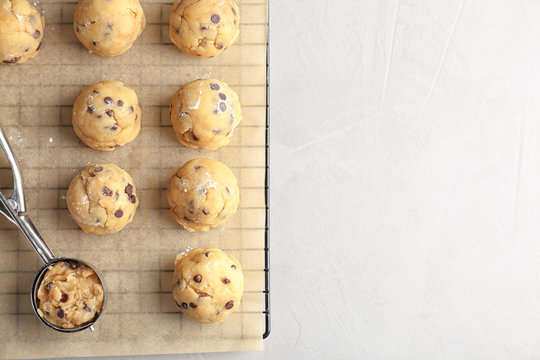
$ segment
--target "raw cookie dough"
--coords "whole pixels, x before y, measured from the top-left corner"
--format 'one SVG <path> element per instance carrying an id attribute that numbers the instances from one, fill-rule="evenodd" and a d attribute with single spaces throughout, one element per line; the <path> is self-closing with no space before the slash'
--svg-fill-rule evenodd
<path id="1" fill-rule="evenodd" d="M 80 171 L 71 182 L 67 194 L 67 205 L 73 219 L 81 228 L 84 232 L 98 234 L 113 233 L 118 231 L 131 222 L 139 204 L 134 183 L 130 175 L 114 164 L 92 164 Z"/>
<path id="2" fill-rule="evenodd" d="M 221 53 L 234 43 L 239 34 L 239 24 L 240 18 L 238 5 L 231 0 L 177 0 L 173 6 L 170 18 L 170 28 L 169 35 L 172 42 L 182 51 L 192 56 L 212 57 Z"/>
<path id="3" fill-rule="evenodd" d="M 186 163 L 174 174 L 169 183 L 168 190 L 168 201 L 172 212 L 177 222 L 190 232 L 203 232 L 221 225 L 238 210 L 239 198 L 239 190 L 236 177 L 226 165 L 218 161 L 210 159 L 194 159 Z"/>
<path id="4" fill-rule="evenodd" d="M 119 55 L 127 51 L 142 32 L 145 27 L 145 18 L 143 10 L 138 0 L 80 0 L 75 10 L 74 21 L 74 28 L 76 36 L 85 47 L 92 52 L 102 56 L 114 56 Z"/>
<path id="5" fill-rule="evenodd" d="M 171 122 L 177 138 L 179 142 L 188 147 L 215 150 L 229 143 L 235 129 L 242 120 L 241 108 L 237 94 L 225 83 L 212 78 L 204 80 L 197 80 L 189 83 L 177 90 L 172 99 L 170 107 Z"/>
<path id="6" fill-rule="evenodd" d="M 243 293 L 244 279 L 241 265 L 236 259 L 219 249 L 213 248 L 203 249 L 199 248 L 191 251 L 186 254 L 178 254 L 175 260 L 175 267 L 173 279 L 173 296 L 181 312 L 190 318 L 201 323 L 214 323 L 222 320 L 233 312 L 239 307 Z"/>
<path id="7" fill-rule="evenodd" d="M 26 0 L 0 0 L 0 61 L 7 64 L 22 63 L 31 58 L 37 55 L 43 37 L 44 19 L 35 7 L 34 7 Z"/>
<path id="8" fill-rule="evenodd" d="M 49 267 L 39 287 L 37 295 L 38 299 L 38 314 L 49 323 L 62 328 L 75 328 L 85 324 L 91 321 L 101 312 L 104 301 L 104 294 L 103 287 L 96 273 L 90 268 L 78 262 L 72 261 L 60 261 Z"/>
<path id="9" fill-rule="evenodd" d="M 102 81 L 84 89 L 76 99 L 73 109 L 72 121 L 74 130 L 80 139 L 87 145 L 98 150 L 112 151 L 117 146 L 122 146 L 134 140 L 141 128 L 141 111 L 136 93 L 130 88 L 117 81 Z"/>

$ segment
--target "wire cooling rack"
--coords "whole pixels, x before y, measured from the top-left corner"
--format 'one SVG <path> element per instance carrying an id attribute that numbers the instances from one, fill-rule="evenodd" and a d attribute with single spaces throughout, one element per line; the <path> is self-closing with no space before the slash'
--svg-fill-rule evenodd
<path id="1" fill-rule="evenodd" d="M 71 24 L 76 1 L 42 0 L 40 5 L 45 12 L 46 24 L 43 46 L 38 56 L 22 65 L 0 67 L 0 120 L 21 166 L 25 183 L 29 214 L 56 254 L 84 258 L 101 269 L 110 292 L 108 307 L 91 337 L 84 334 L 70 336 L 69 340 L 51 332 L 34 317 L 28 299 L 30 286 L 34 273 L 40 265 L 37 257 L 21 235 L 5 219 L 0 219 L 0 328 L 0 358 L 86 356 L 167 353 L 219 351 L 257 349 L 270 332 L 269 138 L 269 50 L 267 0 L 238 0 L 241 11 L 241 34 L 236 44 L 223 55 L 203 62 L 180 54 L 168 40 L 168 16 L 172 3 L 159 0 L 141 1 L 147 18 L 147 28 L 131 50 L 124 55 L 110 59 L 91 55 L 76 41 Z M 244 266 L 246 281 L 245 297 L 239 310 L 222 323 L 208 328 L 181 317 L 170 295 L 170 282 L 175 254 L 188 247 L 218 246 L 237 257 Z M 193 235 L 180 230 L 169 211 L 166 199 L 166 187 L 172 172 L 186 161 L 196 157 L 210 157 L 225 162 L 237 175 L 241 191 L 240 210 L 222 229 Z M 177 143 L 168 118 L 168 104 L 173 93 L 181 85 L 196 78 L 212 76 L 223 80 L 239 93 L 245 117 L 230 145 L 215 152 L 184 148 Z M 83 234 L 69 217 L 65 202 L 67 187 L 73 175 L 89 162 L 114 162 L 128 171 L 136 182 L 141 205 L 133 222 L 119 233 L 104 237 Z M 109 153 L 93 150 L 78 141 L 71 128 L 71 107 L 81 88 L 103 79 L 120 80 L 137 91 L 143 110 L 143 127 L 139 136 L 133 143 Z M 8 193 L 12 175 L 6 162 L 0 161 L 0 187 Z"/>

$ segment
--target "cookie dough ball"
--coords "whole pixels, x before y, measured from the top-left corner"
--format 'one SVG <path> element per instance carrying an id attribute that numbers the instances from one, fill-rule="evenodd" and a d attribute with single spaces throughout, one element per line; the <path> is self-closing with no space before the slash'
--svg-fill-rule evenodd
<path id="1" fill-rule="evenodd" d="M 100 313 L 103 307 L 104 299 L 104 292 L 102 283 L 96 273 L 90 268 L 76 261 L 60 261 L 49 267 L 38 289 L 38 314 L 49 323 L 62 328 L 75 328 L 90 322 Z"/>
<path id="2" fill-rule="evenodd" d="M 75 10 L 74 21 L 74 27 L 76 35 L 79 40 L 86 48 L 92 52 L 102 56 L 117 56 L 129 50 L 137 38 L 142 32 L 146 24 L 143 10 L 138 0 L 80 0 Z"/>
<path id="3" fill-rule="evenodd" d="M 130 175 L 114 164 L 92 164 L 80 171 L 71 182 L 67 194 L 67 205 L 72 217 L 84 232 L 98 234 L 113 233 L 118 231 L 131 222 L 139 204 L 134 183 Z"/>
<path id="4" fill-rule="evenodd" d="M 117 146 L 122 146 L 134 140 L 141 128 L 141 111 L 136 93 L 130 88 L 117 81 L 102 81 L 84 89 L 76 99 L 73 109 L 72 121 L 74 130 L 80 139 L 87 145 L 98 150 L 112 151 Z"/>
<path id="5" fill-rule="evenodd" d="M 184 145 L 193 148 L 202 148 L 210 150 L 215 150 L 229 143 L 235 129 L 242 120 L 241 108 L 237 94 L 225 83 L 212 78 L 205 80 L 197 80 L 187 84 L 177 90 L 172 99 L 170 107 L 171 122 L 178 141 Z"/>
<path id="6" fill-rule="evenodd" d="M 190 56 L 212 57 L 221 53 L 234 43 L 239 34 L 239 23 L 240 19 L 238 5 L 231 0 L 177 0 L 173 6 L 170 21 L 170 29 L 169 33 L 171 41 L 181 50 Z"/>
<path id="7" fill-rule="evenodd" d="M 44 19 L 35 7 L 34 7 L 26 0 L 0 0 L 0 61 L 7 64 L 22 63 L 31 58 L 37 55 L 43 37 Z"/>
<path id="8" fill-rule="evenodd" d="M 233 312 L 239 307 L 243 293 L 244 279 L 241 265 L 236 259 L 219 249 L 214 248 L 202 249 L 193 250 L 186 254 L 178 254 L 175 260 L 175 267 L 173 279 L 173 296 L 181 312 L 190 318 L 201 323 L 214 323 L 222 320 Z"/>
<path id="9" fill-rule="evenodd" d="M 168 191 L 168 201 L 172 212 L 178 223 L 191 232 L 202 232 L 221 225 L 238 210 L 239 198 L 239 190 L 236 177 L 226 165 L 218 161 L 209 159 L 194 159 L 184 164 L 174 175 L 169 182 Z"/>

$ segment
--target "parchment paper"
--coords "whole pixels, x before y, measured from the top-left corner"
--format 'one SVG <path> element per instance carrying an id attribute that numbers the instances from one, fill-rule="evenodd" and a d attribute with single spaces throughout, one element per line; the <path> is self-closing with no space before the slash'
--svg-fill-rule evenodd
<path id="1" fill-rule="evenodd" d="M 30 306 L 29 291 L 35 273 L 42 265 L 25 238 L 5 218 L 0 219 L 0 358 L 35 358 L 255 350 L 262 350 L 263 317 L 265 200 L 264 195 L 265 159 L 265 94 L 267 0 L 237 0 L 241 13 L 241 32 L 237 43 L 223 54 L 212 59 L 193 58 L 183 54 L 169 42 L 168 23 L 172 2 L 142 1 L 147 21 L 146 29 L 130 51 L 118 57 L 106 58 L 90 54 L 76 40 L 71 24 L 76 1 L 44 0 L 38 5 L 44 12 L 47 23 L 41 52 L 37 57 L 21 65 L 0 67 L 0 122 L 9 139 L 23 172 L 28 213 L 55 254 L 87 260 L 99 269 L 104 276 L 109 296 L 106 311 L 96 324 L 94 333 L 61 334 L 49 329 L 36 318 Z M 173 263 L 176 254 L 189 248 L 216 246 L 236 256 L 243 265 L 245 277 L 245 294 L 240 309 L 223 322 L 215 325 L 201 325 L 181 316 L 170 294 Z M 185 162 L 195 157 L 210 157 L 226 163 L 237 176 L 241 190 L 240 210 L 223 227 L 206 233 L 192 234 L 181 229 L 171 215 L 166 198 L 166 187 L 173 172 Z M 168 105 L 174 91 L 187 82 L 202 77 L 215 77 L 228 83 L 239 94 L 244 118 L 230 145 L 213 152 L 182 147 L 176 140 L 169 121 Z M 91 162 L 113 162 L 128 171 L 135 180 L 140 200 L 140 206 L 133 222 L 117 234 L 97 236 L 84 234 L 70 218 L 65 199 L 70 180 L 78 170 Z M 135 141 L 112 152 L 103 152 L 91 149 L 78 140 L 71 126 L 72 105 L 79 92 L 86 86 L 104 79 L 119 80 L 137 91 L 143 111 L 141 132 Z M 3 156 L 0 165 L 0 185 L 5 194 L 10 194 L 11 172 Z"/>

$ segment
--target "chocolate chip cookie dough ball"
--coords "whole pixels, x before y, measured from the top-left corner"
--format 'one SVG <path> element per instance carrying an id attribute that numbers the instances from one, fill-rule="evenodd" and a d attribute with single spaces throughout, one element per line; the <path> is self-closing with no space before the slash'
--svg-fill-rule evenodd
<path id="1" fill-rule="evenodd" d="M 92 164 L 80 171 L 71 182 L 67 194 L 67 205 L 73 219 L 84 232 L 98 234 L 113 233 L 119 231 L 125 226 L 132 221 L 139 203 L 134 182 L 129 174 L 114 164 Z"/>
<path id="2" fill-rule="evenodd" d="M 171 122 L 178 141 L 184 145 L 193 148 L 202 148 L 210 150 L 215 150 L 229 143 L 235 129 L 242 120 L 241 107 L 237 95 L 226 83 L 212 79 L 194 81 L 185 85 L 174 94 L 170 107 Z"/>
<path id="3" fill-rule="evenodd" d="M 170 21 L 170 29 L 169 33 L 171 41 L 181 50 L 190 56 L 212 57 L 221 53 L 233 44 L 239 35 L 239 23 L 240 19 L 238 5 L 231 0 L 177 0 L 173 6 Z"/>
<path id="4" fill-rule="evenodd" d="M 141 33 L 145 27 L 145 18 L 143 10 L 138 0 L 80 0 L 75 10 L 74 21 L 74 27 L 76 35 L 80 42 L 90 51 L 102 56 L 115 56 L 123 53 L 130 49 L 134 42 Z"/>
<path id="5" fill-rule="evenodd" d="M 136 93 L 130 88 L 117 81 L 102 81 L 85 88 L 76 99 L 73 109 L 72 121 L 74 130 L 77 135 L 86 145 L 98 150 L 112 151 L 117 146 L 122 146 L 134 140 L 141 128 L 141 111 Z"/>
<path id="6" fill-rule="evenodd" d="M 44 19 L 35 7 L 34 7 L 26 0 L 0 0 L 0 61 L 9 64 L 22 63 L 31 58 L 37 55 L 43 37 Z"/>
<path id="7" fill-rule="evenodd" d="M 75 328 L 90 322 L 100 313 L 103 307 L 104 299 L 104 293 L 103 286 L 96 273 L 90 268 L 78 262 L 72 261 L 68 262 L 64 261 L 60 261 L 49 267 L 39 287 L 37 295 L 38 299 L 38 314 L 49 323 L 62 328 Z"/>
<path id="8" fill-rule="evenodd" d="M 232 313 L 239 307 L 243 293 L 244 279 L 241 265 L 236 259 L 219 249 L 213 248 L 206 249 L 195 249 L 186 254 L 180 254 L 176 256 L 173 280 L 173 296 L 181 312 L 190 318 L 201 323 L 213 323 L 221 321 Z"/>
<path id="9" fill-rule="evenodd" d="M 169 183 L 168 190 L 168 201 L 172 212 L 178 223 L 191 232 L 202 232 L 221 225 L 238 210 L 239 198 L 239 190 L 236 177 L 226 165 L 218 161 L 209 159 L 194 159 L 186 163 L 174 174 Z"/>

